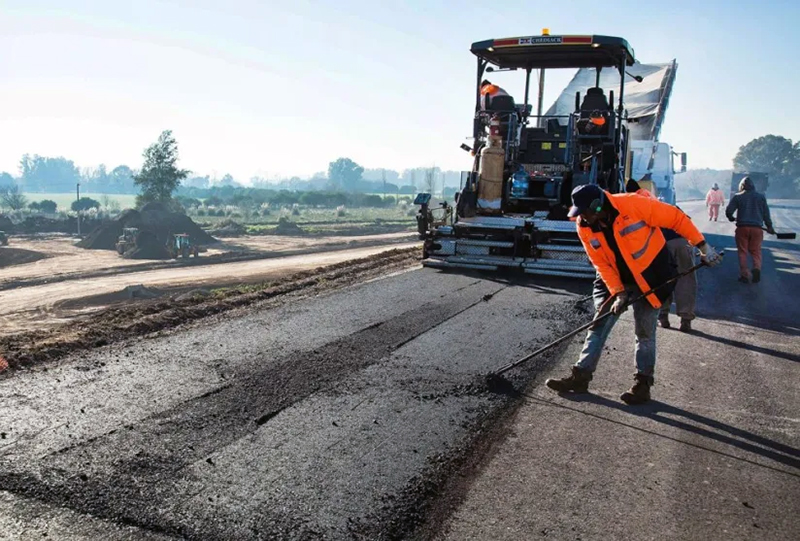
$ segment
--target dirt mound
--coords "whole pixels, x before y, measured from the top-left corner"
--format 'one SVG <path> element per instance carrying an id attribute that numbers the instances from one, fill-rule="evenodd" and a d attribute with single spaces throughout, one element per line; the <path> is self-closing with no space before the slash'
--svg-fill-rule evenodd
<path id="1" fill-rule="evenodd" d="M 30 263 L 46 258 L 48 256 L 40 252 L 16 248 L 2 247 L 0 250 L 0 267 L 6 267 Z"/>
<path id="2" fill-rule="evenodd" d="M 238 237 L 247 234 L 247 230 L 246 227 L 230 219 L 229 219 L 222 222 L 214 229 L 209 232 L 213 235 L 224 237 Z"/>
<path id="3" fill-rule="evenodd" d="M 161 259 L 169 257 L 164 247 L 172 235 L 180 233 L 189 235 L 194 243 L 201 245 L 217 242 L 215 238 L 208 234 L 186 215 L 169 211 L 164 205 L 157 203 L 149 203 L 143 207 L 141 211 L 130 209 L 123 211 L 116 219 L 104 222 L 93 230 L 85 239 L 78 243 L 79 248 L 114 250 L 118 239 L 124 228 L 137 228 L 143 233 L 148 232 L 155 240 L 151 242 L 151 237 L 145 236 L 146 245 L 141 246 L 145 255 L 141 255 L 138 250 L 130 257 L 153 259 Z M 156 249 L 154 244 L 159 244 L 161 249 Z"/>
<path id="4" fill-rule="evenodd" d="M 274 234 L 283 235 L 302 235 L 306 232 L 295 223 L 291 221 L 284 217 L 281 217 L 275 229 L 274 230 Z"/>

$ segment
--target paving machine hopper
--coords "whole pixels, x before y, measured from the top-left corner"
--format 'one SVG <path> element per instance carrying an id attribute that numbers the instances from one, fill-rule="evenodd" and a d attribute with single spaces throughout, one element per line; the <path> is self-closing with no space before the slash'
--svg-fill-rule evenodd
<path id="1" fill-rule="evenodd" d="M 472 147 L 461 145 L 474 156 L 472 171 L 462 173 L 462 188 L 456 196 L 455 214 L 449 223 L 421 223 L 420 230 L 423 234 L 423 265 L 442 268 L 455 267 L 491 270 L 514 268 L 533 274 L 593 278 L 595 274 L 578 239 L 574 222 L 567 218 L 571 192 L 577 185 L 596 184 L 612 193 L 624 192 L 624 167 L 629 137 L 626 114 L 623 106 L 625 70 L 635 62 L 633 50 L 623 38 L 594 35 L 550 35 L 545 31 L 542 35 L 490 40 L 474 43 L 470 50 L 477 57 L 476 98 Z M 597 75 L 596 86 L 575 94 L 574 107 L 564 114 L 542 114 L 545 71 L 550 69 L 594 68 Z M 485 78 L 499 71 L 514 71 L 524 75 L 525 88 L 522 104 L 504 92 L 489 92 Z M 600 74 L 605 70 L 614 70 L 619 76 L 618 89 L 606 92 L 600 85 Z M 538 107 L 535 115 L 529 102 L 531 74 L 538 73 Z"/>

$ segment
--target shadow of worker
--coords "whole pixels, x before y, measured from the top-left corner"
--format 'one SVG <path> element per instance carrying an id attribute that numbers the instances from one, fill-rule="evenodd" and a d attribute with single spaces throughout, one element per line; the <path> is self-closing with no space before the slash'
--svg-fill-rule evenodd
<path id="1" fill-rule="evenodd" d="M 655 400 L 642 405 L 632 407 L 599 395 L 591 394 L 569 395 L 564 393 L 561 397 L 573 402 L 586 402 L 608 407 L 632 415 L 645 418 L 727 445 L 761 456 L 797 470 L 792 472 L 737 456 L 692 442 L 682 440 L 600 415 L 591 412 L 587 412 L 529 395 L 524 396 L 532 399 L 545 402 L 651 434 L 708 451 L 723 455 L 729 458 L 777 471 L 800 478 L 800 449 L 759 435 L 729 424 Z"/>

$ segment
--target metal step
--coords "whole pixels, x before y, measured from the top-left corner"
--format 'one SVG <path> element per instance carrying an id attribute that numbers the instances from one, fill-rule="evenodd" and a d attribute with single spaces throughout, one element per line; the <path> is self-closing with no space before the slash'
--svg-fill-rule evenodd
<path id="1" fill-rule="evenodd" d="M 439 268 L 464 268 L 478 270 L 496 271 L 499 269 L 495 266 L 489 265 L 468 264 L 462 263 L 458 264 L 452 263 L 450 261 L 431 258 L 422 260 L 422 264 L 424 267 Z"/>
<path id="2" fill-rule="evenodd" d="M 468 239 L 463 239 L 459 238 L 455 240 L 458 246 L 492 247 L 505 248 L 514 248 L 514 242 L 510 241 L 492 241 L 488 240 Z"/>

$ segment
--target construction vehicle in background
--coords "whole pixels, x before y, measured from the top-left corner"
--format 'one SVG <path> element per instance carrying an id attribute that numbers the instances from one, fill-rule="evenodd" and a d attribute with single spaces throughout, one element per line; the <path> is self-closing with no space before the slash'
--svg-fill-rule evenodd
<path id="1" fill-rule="evenodd" d="M 8 237 L 4 231 L 0 231 L 0 246 L 7 246 L 9 241 L 8 242 Z"/>
<path id="2" fill-rule="evenodd" d="M 731 197 L 741 190 L 739 190 L 739 185 L 742 179 L 748 175 L 753 182 L 756 191 L 766 196 L 766 193 L 769 186 L 769 177 L 768 173 L 762 172 L 732 172 L 730 197 Z"/>
<path id="3" fill-rule="evenodd" d="M 199 257 L 200 249 L 196 244 L 192 242 L 191 237 L 187 234 L 174 234 L 167 244 L 167 248 L 170 254 L 173 259 L 181 258 L 189 258 L 190 256 Z"/>
<path id="4" fill-rule="evenodd" d="M 596 35 L 551 35 L 545 30 L 542 35 L 482 41 L 472 44 L 471 52 L 477 57 L 477 85 L 472 147 L 461 145 L 474 156 L 472 171 L 462 173 L 462 189 L 456 196 L 456 212 L 449 224 L 424 223 L 423 266 L 442 268 L 456 267 L 489 270 L 511 267 L 532 274 L 592 278 L 596 275 L 579 241 L 575 225 L 567 216 L 572 190 L 582 184 L 596 184 L 611 193 L 623 192 L 633 168 L 631 125 L 636 125 L 650 139 L 657 139 L 676 64 L 662 70 L 661 83 L 649 97 L 656 105 L 631 113 L 626 94 L 633 84 L 652 83 L 643 76 L 628 73 L 637 65 L 632 47 L 622 38 Z M 518 105 L 511 95 L 482 96 L 481 89 L 486 73 L 524 72 L 524 101 Z M 545 73 L 554 69 L 579 69 L 573 82 L 582 88 L 573 92 L 570 87 L 546 114 L 542 113 Z M 531 74 L 538 73 L 537 113 L 533 114 L 529 99 Z"/>
<path id="5" fill-rule="evenodd" d="M 128 228 L 123 228 L 123 233 L 119 237 L 116 243 L 115 247 L 118 254 L 122 255 L 136 247 L 139 234 L 139 228 L 130 227 Z"/>

